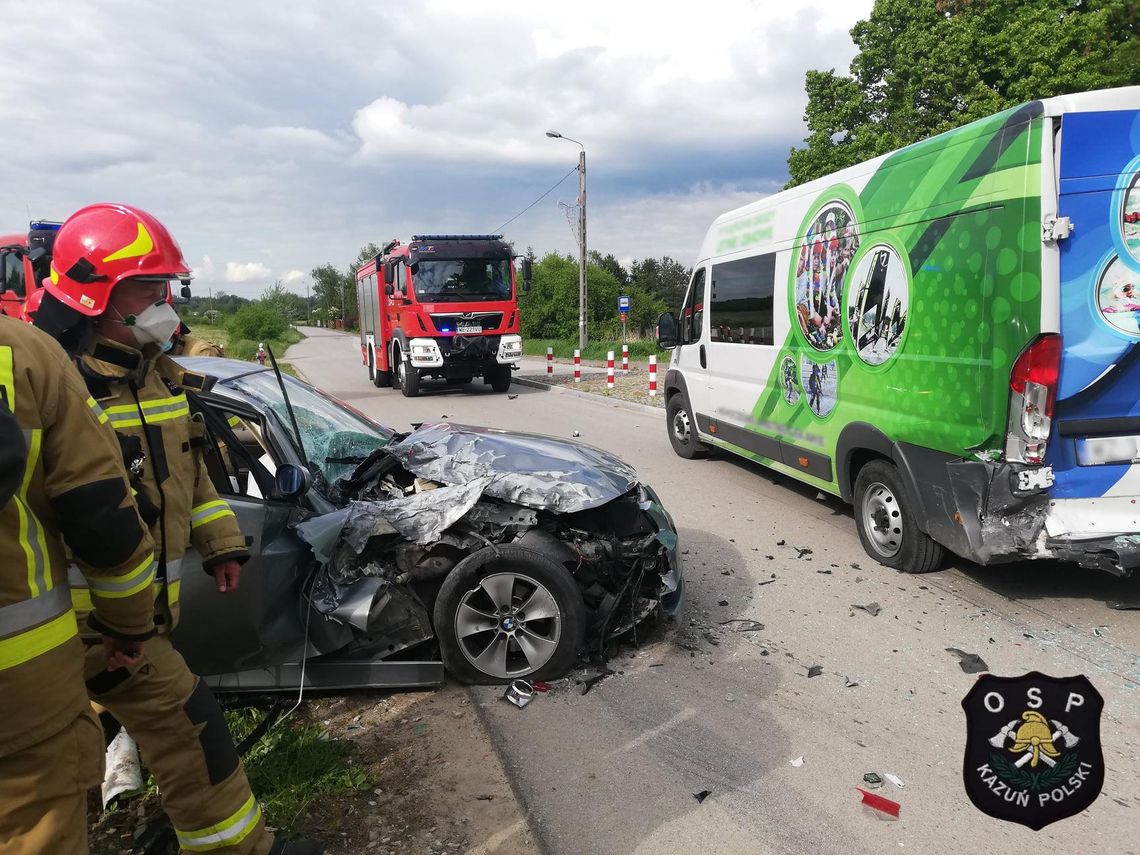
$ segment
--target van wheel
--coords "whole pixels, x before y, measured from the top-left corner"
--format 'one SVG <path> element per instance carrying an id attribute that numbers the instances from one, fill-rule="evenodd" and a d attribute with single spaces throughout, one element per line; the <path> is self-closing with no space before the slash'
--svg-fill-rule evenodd
<path id="1" fill-rule="evenodd" d="M 461 682 L 481 684 L 505 683 L 515 679 L 556 679 L 565 675 L 574 664 L 585 634 L 586 616 L 582 594 L 572 574 L 562 565 L 535 550 L 503 544 L 478 550 L 455 566 L 443 582 L 433 608 L 433 620 L 443 661 L 449 673 Z"/>
<path id="2" fill-rule="evenodd" d="M 944 557 L 943 547 L 919 529 L 906 495 L 902 480 L 895 466 L 883 460 L 873 460 L 862 467 L 857 477 L 854 492 L 856 524 L 860 539 L 866 552 L 881 564 L 909 573 L 925 573 L 938 569 Z"/>
<path id="3" fill-rule="evenodd" d="M 372 381 L 375 387 L 380 388 L 388 388 L 391 384 L 391 376 L 389 371 L 380 370 L 375 364 L 375 352 L 370 350 L 370 373 Z"/>
<path id="4" fill-rule="evenodd" d="M 489 372 L 488 376 L 493 392 L 501 394 L 507 392 L 510 388 L 512 377 L 511 365 L 495 365 Z"/>
<path id="5" fill-rule="evenodd" d="M 400 351 L 397 347 L 394 351 L 393 361 L 396 366 L 397 381 L 403 395 L 410 398 L 418 396 L 419 390 L 420 378 L 417 371 L 408 366 Z"/>
<path id="6" fill-rule="evenodd" d="M 697 439 L 696 428 L 683 395 L 678 393 L 670 398 L 666 406 L 667 423 L 670 442 L 676 454 L 687 459 L 696 459 L 704 457 L 708 454 L 708 448 Z"/>

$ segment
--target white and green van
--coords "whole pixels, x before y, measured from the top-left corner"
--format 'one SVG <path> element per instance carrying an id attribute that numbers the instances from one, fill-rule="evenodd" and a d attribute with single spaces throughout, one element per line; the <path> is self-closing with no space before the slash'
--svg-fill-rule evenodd
<path id="1" fill-rule="evenodd" d="M 869 554 L 885 565 L 916 573 L 937 568 L 946 549 L 979 563 L 1052 557 L 1125 575 L 1140 563 L 1140 119 L 1140 86 L 1050 98 L 1018 107 L 726 213 L 715 220 L 705 237 L 680 315 L 661 316 L 659 342 L 674 349 L 664 384 L 670 441 L 682 457 L 696 457 L 715 446 L 745 456 L 852 502 L 859 535 Z"/>

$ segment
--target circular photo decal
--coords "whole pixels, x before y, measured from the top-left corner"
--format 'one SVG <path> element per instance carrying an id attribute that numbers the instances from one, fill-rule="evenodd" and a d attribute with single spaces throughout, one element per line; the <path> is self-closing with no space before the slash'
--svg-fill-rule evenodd
<path id="1" fill-rule="evenodd" d="M 1122 198 L 1120 216 L 1120 227 L 1124 250 L 1128 253 L 1133 261 L 1140 263 L 1140 171 L 1136 171 L 1125 188 Z"/>
<path id="2" fill-rule="evenodd" d="M 846 204 L 837 200 L 826 203 L 813 220 L 807 231 L 796 263 L 795 294 L 797 319 L 801 331 L 811 346 L 817 350 L 828 351 L 838 344 L 842 334 L 841 325 L 842 286 L 845 274 L 859 246 L 859 238 L 853 215 Z"/>
<path id="3" fill-rule="evenodd" d="M 837 401 L 837 362 L 833 360 L 827 363 L 816 363 L 806 357 L 801 357 L 801 375 L 809 407 L 816 416 L 821 418 L 829 415 L 834 408 Z"/>
<path id="4" fill-rule="evenodd" d="M 860 359 L 869 365 L 881 365 L 893 356 L 904 334 L 909 302 L 909 282 L 904 262 L 894 247 L 886 244 L 871 247 L 861 259 L 853 274 L 848 306 L 849 324 L 853 341 Z"/>
<path id="5" fill-rule="evenodd" d="M 1140 274 L 1124 265 L 1118 257 L 1113 257 L 1102 273 L 1097 285 L 1096 297 L 1097 307 L 1104 321 L 1115 330 L 1132 337 L 1140 337 L 1140 297 L 1137 287 Z"/>
<path id="6" fill-rule="evenodd" d="M 781 368 L 781 379 L 783 391 L 783 398 L 786 403 L 793 406 L 797 404 L 800 398 L 799 378 L 795 361 L 791 356 L 785 356 L 782 361 Z"/>

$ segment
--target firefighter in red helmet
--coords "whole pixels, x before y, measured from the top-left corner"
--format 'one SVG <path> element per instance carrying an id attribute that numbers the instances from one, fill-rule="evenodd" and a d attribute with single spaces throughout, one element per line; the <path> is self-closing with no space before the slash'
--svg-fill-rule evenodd
<path id="1" fill-rule="evenodd" d="M 187 543 L 194 546 L 221 593 L 236 589 L 248 552 L 233 511 L 216 493 L 204 464 L 205 425 L 192 410 L 186 393 L 202 389 L 206 378 L 183 370 L 167 355 L 181 322 L 167 298 L 170 285 L 191 277 L 180 248 L 163 224 L 144 210 L 121 204 L 95 204 L 77 211 L 61 226 L 54 243 L 47 291 L 35 323 L 53 334 L 76 359 L 81 374 L 118 434 L 140 511 L 157 545 L 156 637 L 144 643 L 147 667 L 107 671 L 91 653 L 85 675 L 90 697 L 113 714 L 133 736 L 156 779 L 163 803 L 183 851 L 221 853 L 318 853 L 313 843 L 274 841 L 265 825 L 218 704 L 206 684 L 192 673 L 168 639 L 179 618 L 180 568 Z M 77 583 L 71 590 L 77 609 L 88 608 L 88 590 Z"/>

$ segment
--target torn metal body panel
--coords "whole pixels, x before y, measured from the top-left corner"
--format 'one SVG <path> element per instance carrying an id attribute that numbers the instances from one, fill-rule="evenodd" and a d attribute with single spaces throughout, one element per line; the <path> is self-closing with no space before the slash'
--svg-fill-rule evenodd
<path id="1" fill-rule="evenodd" d="M 207 573 L 184 573 L 183 599 L 195 602 L 175 639 L 194 668 L 221 691 L 264 691 L 272 689 L 418 686 L 438 683 L 444 666 L 461 682 L 494 682 L 561 677 L 585 650 L 603 651 L 609 639 L 632 631 L 655 613 L 675 614 L 683 603 L 684 588 L 676 527 L 657 497 L 627 464 L 603 451 L 564 439 L 449 424 L 426 425 L 402 436 L 302 382 L 234 361 L 216 358 L 201 367 L 215 375 L 209 389 L 196 397 L 210 432 L 207 467 L 217 489 L 237 514 L 254 554 L 234 595 L 217 599 Z"/>
<path id="2" fill-rule="evenodd" d="M 629 491 L 638 481 L 635 470 L 609 453 L 583 444 L 545 436 L 444 423 L 423 426 L 387 451 L 412 473 L 448 485 L 457 485 L 484 478 L 491 479 L 485 491 L 491 496 L 528 507 L 559 512 L 573 512 L 597 507 Z"/>

